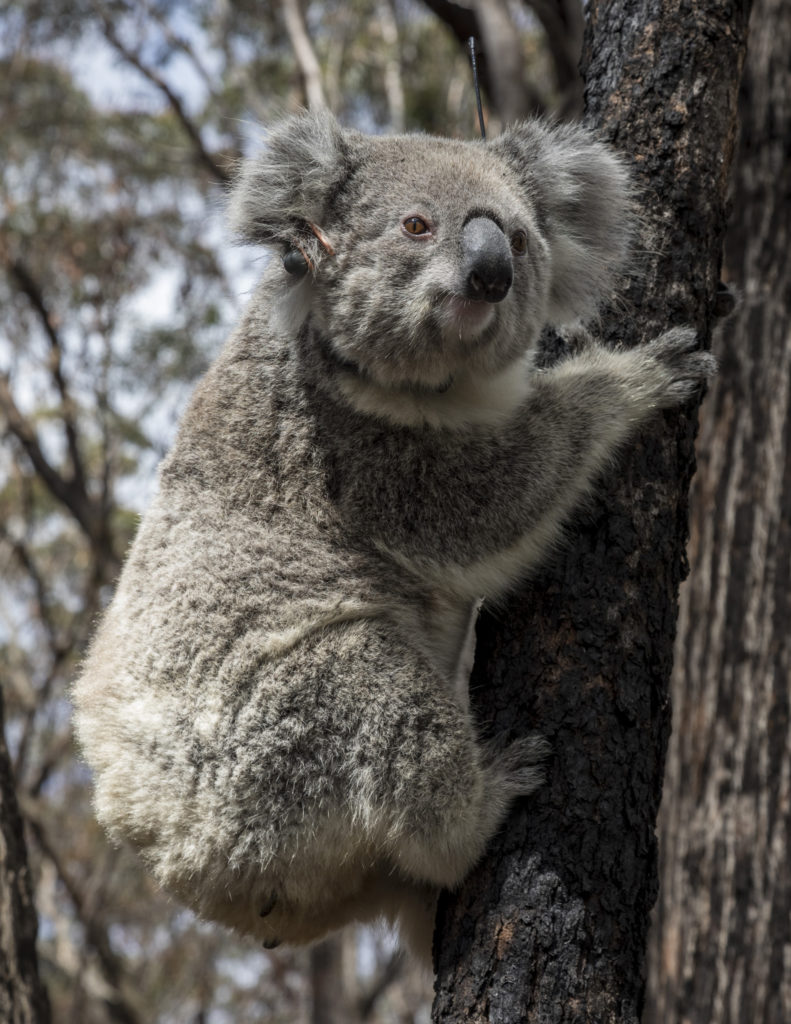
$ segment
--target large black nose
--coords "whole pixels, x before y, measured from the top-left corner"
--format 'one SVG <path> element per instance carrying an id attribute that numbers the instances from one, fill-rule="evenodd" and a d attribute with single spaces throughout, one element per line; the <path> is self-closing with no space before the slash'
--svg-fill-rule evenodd
<path id="1" fill-rule="evenodd" d="M 475 217 L 468 221 L 462 232 L 462 244 L 464 259 L 465 294 L 469 298 L 491 302 L 498 302 L 505 298 L 513 282 L 513 270 L 509 242 L 496 223 L 488 217 Z"/>

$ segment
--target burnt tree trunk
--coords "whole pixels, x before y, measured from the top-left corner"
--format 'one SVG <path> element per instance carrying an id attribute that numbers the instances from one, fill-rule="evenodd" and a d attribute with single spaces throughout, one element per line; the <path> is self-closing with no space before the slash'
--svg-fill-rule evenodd
<path id="1" fill-rule="evenodd" d="M 483 729 L 492 735 L 542 730 L 553 746 L 545 789 L 516 810 L 484 861 L 457 894 L 444 896 L 438 917 L 435 1022 L 633 1022 L 639 1020 L 644 1002 L 646 933 L 657 886 L 655 827 L 669 730 L 669 688 L 679 584 L 684 574 L 688 487 L 693 471 L 697 407 L 659 416 L 624 457 L 564 555 L 500 613 L 482 620 L 473 697 Z M 601 331 L 609 342 L 644 343 L 671 325 L 694 324 L 707 345 L 720 266 L 728 176 L 735 135 L 737 93 L 745 47 L 749 2 L 672 0 L 591 2 L 583 57 L 588 120 L 632 161 L 643 210 L 639 274 L 625 284 L 621 305 L 603 316 Z"/>
<path id="2" fill-rule="evenodd" d="M 37 918 L 32 896 L 32 889 L 22 822 L 16 798 L 12 769 L 5 743 L 2 692 L 0 692 L 0 1020 L 5 1024 L 46 1024 L 50 1020 L 49 1005 L 46 992 L 39 978 L 36 950 Z"/>
<path id="3" fill-rule="evenodd" d="M 749 50 L 740 102 L 742 130 L 734 184 L 733 212 L 726 242 L 726 278 L 742 291 L 742 306 L 716 342 L 722 368 L 701 417 L 701 463 L 694 491 L 690 554 L 694 574 L 682 594 L 672 689 L 676 716 L 661 822 L 661 896 L 650 948 L 650 1020 L 656 1024 L 787 1024 L 791 1019 L 791 461 L 791 8 L 787 0 L 757 0 L 752 16 Z"/>

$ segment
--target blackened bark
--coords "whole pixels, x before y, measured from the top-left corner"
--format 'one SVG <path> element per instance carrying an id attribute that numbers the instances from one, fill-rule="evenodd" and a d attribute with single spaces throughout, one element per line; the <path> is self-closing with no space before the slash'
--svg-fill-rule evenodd
<path id="1" fill-rule="evenodd" d="M 16 799 L 12 769 L 5 743 L 2 695 L 0 691 L 0 1021 L 10 1024 L 48 1024 L 50 1017 L 47 995 L 39 977 L 36 950 L 37 919 L 32 897 L 32 889 L 22 823 Z"/>
<path id="2" fill-rule="evenodd" d="M 538 727 L 553 744 L 545 790 L 516 811 L 486 858 L 457 895 L 444 897 L 438 914 L 435 1021 L 542 1022 L 637 1022 L 644 996 L 644 955 L 648 920 L 657 889 L 655 828 L 669 727 L 669 683 L 679 584 L 684 573 L 688 486 L 692 474 L 696 407 L 665 415 L 645 430 L 566 551 L 544 575 L 481 623 L 475 697 L 482 725 L 490 734 L 519 734 Z M 588 119 L 632 161 L 643 204 L 640 271 L 624 288 L 625 303 L 603 316 L 603 337 L 628 344 L 649 340 L 671 324 L 693 323 L 707 343 L 719 270 L 729 166 L 734 143 L 737 92 L 745 46 L 749 2 L 675 0 L 592 2 L 584 55 Z"/>
<path id="3" fill-rule="evenodd" d="M 701 417 L 701 466 L 695 483 L 690 548 L 693 576 L 682 592 L 672 688 L 676 719 L 661 820 L 661 895 L 650 947 L 650 1021 L 654 1024 L 787 1024 L 791 1019 L 791 514 L 791 22 L 791 5 L 785 0 L 755 0 L 740 108 L 742 127 L 731 220 L 726 243 L 726 276 L 742 293 L 741 307 L 715 343 L 722 367 Z"/>

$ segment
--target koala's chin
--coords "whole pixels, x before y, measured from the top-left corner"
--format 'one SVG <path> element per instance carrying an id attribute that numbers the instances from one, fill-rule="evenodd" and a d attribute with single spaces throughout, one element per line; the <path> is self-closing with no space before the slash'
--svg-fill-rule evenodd
<path id="1" fill-rule="evenodd" d="M 368 383 L 387 390 L 406 391 L 444 391 L 457 376 L 471 373 L 486 376 L 502 368 L 503 358 L 500 352 L 500 321 L 497 309 L 490 304 L 469 299 L 459 294 L 452 293 L 414 299 L 409 314 L 389 325 L 383 317 L 376 339 L 360 332 L 328 332 L 330 353 L 340 369 L 359 376 Z M 509 353 L 505 361 L 510 362 L 513 355 Z"/>
<path id="2" fill-rule="evenodd" d="M 443 340 L 448 344 L 454 341 L 469 342 L 477 340 L 495 320 L 495 307 L 485 302 L 467 298 L 462 295 L 451 295 L 439 304 L 438 313 L 443 335 Z"/>

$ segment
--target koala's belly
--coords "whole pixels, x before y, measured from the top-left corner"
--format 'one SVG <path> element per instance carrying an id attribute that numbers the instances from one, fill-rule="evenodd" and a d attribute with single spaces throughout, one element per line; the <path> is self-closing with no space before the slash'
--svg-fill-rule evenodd
<path id="1" fill-rule="evenodd" d="M 275 862 L 288 862 L 299 849 L 321 848 L 323 859 L 371 858 L 371 846 L 386 844 L 387 822 L 374 819 L 379 787 L 389 786 L 388 766 L 411 763 L 406 743 L 419 743 L 421 724 L 459 716 L 447 703 L 447 685 L 419 650 L 410 649 L 395 626 L 377 618 L 337 623 L 317 629 L 273 656 L 259 656 L 254 636 L 247 634 L 225 648 L 222 659 L 210 659 L 200 650 L 195 656 L 202 684 L 181 687 L 168 668 L 162 678 L 152 677 L 153 666 L 147 662 L 136 678 L 119 665 L 114 684 L 101 689 L 115 698 L 83 702 L 78 718 L 86 752 L 97 776 L 97 812 L 115 835 L 131 839 L 146 855 L 162 881 L 173 887 L 179 878 L 212 871 L 213 863 L 232 874 L 268 871 Z M 319 837 L 327 814 L 347 823 L 343 845 Z M 101 672 L 114 668 L 101 658 Z M 91 666 L 82 685 L 89 685 Z"/>

